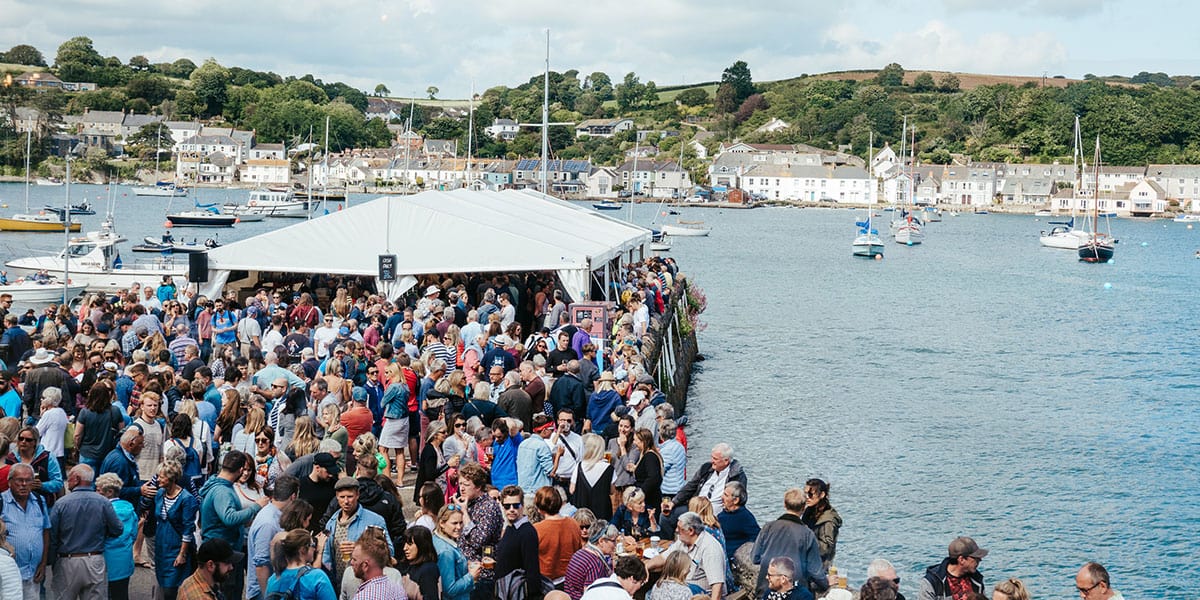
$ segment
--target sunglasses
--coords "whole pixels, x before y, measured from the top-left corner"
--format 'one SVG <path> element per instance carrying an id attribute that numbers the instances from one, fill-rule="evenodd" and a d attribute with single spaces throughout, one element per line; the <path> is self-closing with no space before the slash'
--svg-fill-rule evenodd
<path id="1" fill-rule="evenodd" d="M 280 389 L 288 387 L 286 385 L 274 384 L 272 384 L 271 387 L 274 388 L 280 388 Z"/>
<path id="2" fill-rule="evenodd" d="M 24 437 L 18 437 L 18 442 L 29 442 L 31 443 L 36 441 L 34 438 L 30 437 L 26 437 L 22 436 Z"/>
<path id="3" fill-rule="evenodd" d="M 256 439 L 256 442 L 261 443 L 269 443 L 271 440 L 265 437 L 261 437 Z"/>
<path id="4" fill-rule="evenodd" d="M 454 426 L 456 429 L 459 428 L 463 428 L 465 427 L 465 423 L 455 423 Z"/>
<path id="5" fill-rule="evenodd" d="M 524 505 L 521 501 L 516 503 L 502 503 L 502 506 L 506 509 L 519 509 Z"/>
<path id="6" fill-rule="evenodd" d="M 449 504 L 445 505 L 447 510 L 452 511 L 460 511 L 461 509 L 460 505 L 454 504 Z"/>

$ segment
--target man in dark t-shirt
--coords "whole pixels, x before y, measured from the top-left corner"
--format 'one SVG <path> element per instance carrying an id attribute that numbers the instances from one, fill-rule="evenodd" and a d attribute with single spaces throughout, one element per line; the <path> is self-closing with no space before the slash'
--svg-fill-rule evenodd
<path id="1" fill-rule="evenodd" d="M 324 530 L 323 516 L 330 503 L 335 497 L 334 485 L 340 471 L 337 461 L 331 454 L 324 452 L 315 454 L 312 471 L 307 477 L 300 478 L 298 497 L 309 503 L 313 508 L 314 517 L 309 524 L 309 531 L 318 532 Z"/>
<path id="2" fill-rule="evenodd" d="M 298 359 L 302 350 L 313 346 L 313 342 L 308 335 L 308 328 L 302 321 L 298 321 L 294 330 L 288 335 L 284 339 L 283 345 L 287 348 L 288 355 L 294 359 Z"/>

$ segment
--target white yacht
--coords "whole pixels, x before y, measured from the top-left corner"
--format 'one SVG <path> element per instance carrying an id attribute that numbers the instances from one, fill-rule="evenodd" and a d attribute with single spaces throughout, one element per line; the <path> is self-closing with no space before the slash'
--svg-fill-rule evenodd
<path id="1" fill-rule="evenodd" d="M 177 261 L 162 256 L 151 260 L 123 261 L 117 245 L 127 240 L 115 231 L 111 220 L 106 220 L 99 231 L 92 231 L 83 236 L 71 238 L 66 248 L 56 255 L 15 259 L 4 263 L 11 275 L 31 275 L 41 272 L 60 278 L 67 272 L 72 284 L 84 286 L 87 290 L 108 292 L 128 289 L 135 283 L 155 285 L 165 276 L 172 276 L 179 287 L 187 286 L 187 260 Z"/>
<path id="2" fill-rule="evenodd" d="M 260 215 L 268 217 L 306 218 L 309 213 L 309 201 L 296 199 L 291 191 L 284 191 L 267 189 L 262 191 L 257 189 L 250 191 L 246 204 L 227 203 L 222 207 L 224 213 L 241 216 L 250 215 Z"/>

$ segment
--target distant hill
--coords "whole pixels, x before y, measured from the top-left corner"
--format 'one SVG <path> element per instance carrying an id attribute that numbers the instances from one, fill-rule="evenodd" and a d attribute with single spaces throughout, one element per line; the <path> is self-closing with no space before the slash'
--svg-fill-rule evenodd
<path id="1" fill-rule="evenodd" d="M 968 90 L 987 85 L 1010 84 L 1018 87 L 1030 83 L 1041 86 L 1065 88 L 1070 84 L 1085 81 L 1081 79 L 1072 79 L 1059 76 L 1017 76 L 938 71 L 929 71 L 906 68 L 904 78 L 905 85 L 912 85 L 915 78 L 922 73 L 928 73 L 937 81 L 947 74 L 954 74 L 959 80 L 961 90 Z M 809 77 L 827 80 L 847 80 L 862 81 L 875 78 L 879 74 L 879 70 L 850 70 L 816 74 Z M 1099 78 L 1110 84 L 1136 86 L 1126 81 L 1115 81 L 1109 78 Z"/>

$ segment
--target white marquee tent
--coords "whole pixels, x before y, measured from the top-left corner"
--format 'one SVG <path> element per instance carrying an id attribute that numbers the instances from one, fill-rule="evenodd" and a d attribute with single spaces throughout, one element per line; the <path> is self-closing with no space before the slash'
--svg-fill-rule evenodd
<path id="1" fill-rule="evenodd" d="M 461 189 L 451 192 L 430 191 L 410 196 L 387 196 L 208 251 L 209 281 L 202 292 L 211 297 L 228 283 L 233 271 L 268 272 L 378 276 L 378 256 L 396 254 L 396 281 L 376 281 L 377 289 L 393 300 L 417 284 L 416 276 L 442 273 L 555 271 L 572 300 L 587 299 L 592 271 L 605 270 L 611 261 L 639 260 L 652 235 L 649 230 L 543 194 L 526 191 L 485 192 Z"/>

